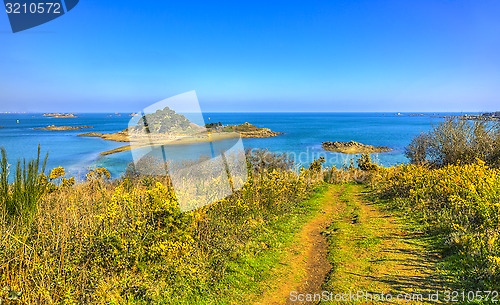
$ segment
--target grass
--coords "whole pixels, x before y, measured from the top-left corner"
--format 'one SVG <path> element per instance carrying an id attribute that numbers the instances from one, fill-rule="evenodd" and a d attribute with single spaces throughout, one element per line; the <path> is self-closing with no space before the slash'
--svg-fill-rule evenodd
<path id="1" fill-rule="evenodd" d="M 335 185 L 338 195 L 337 205 L 338 212 L 330 225 L 325 231 L 329 245 L 329 259 L 333 267 L 322 289 L 336 293 L 367 292 L 374 294 L 390 294 L 395 298 L 399 295 L 405 295 L 422 294 L 425 298 L 436 288 L 443 288 L 442 280 L 428 275 L 438 273 L 435 257 L 420 255 L 424 253 L 429 253 L 429 244 L 415 228 L 402 223 L 402 218 L 387 211 L 384 206 L 370 200 L 370 192 L 367 186 L 356 184 Z M 349 303 L 370 303 L 370 299 L 361 298 Z"/>

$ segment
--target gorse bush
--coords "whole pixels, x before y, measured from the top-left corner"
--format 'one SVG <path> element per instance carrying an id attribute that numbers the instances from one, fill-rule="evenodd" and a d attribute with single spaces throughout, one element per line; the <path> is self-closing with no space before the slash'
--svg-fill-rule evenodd
<path id="1" fill-rule="evenodd" d="M 378 165 L 371 160 L 370 154 L 362 154 L 357 160 L 358 168 L 364 171 L 377 171 L 380 169 Z"/>
<path id="2" fill-rule="evenodd" d="M 449 164 L 455 164 L 459 161 L 466 164 L 474 163 L 477 157 L 486 162 L 487 165 L 494 167 L 500 167 L 500 124 L 486 121 L 475 121 L 471 122 L 466 120 L 449 118 L 427 133 L 423 133 L 414 138 L 406 150 L 405 154 L 413 164 L 422 165 L 426 164 L 435 167 L 445 166 Z"/>
<path id="3" fill-rule="evenodd" d="M 423 224 L 428 231 L 440 238 L 442 248 L 445 254 L 454 256 L 458 261 L 458 273 L 457 282 L 467 289 L 475 288 L 484 290 L 500 288 L 500 169 L 489 168 L 484 161 L 477 159 L 474 163 L 466 164 L 459 162 L 436 169 L 429 169 L 423 166 L 405 165 L 383 170 L 379 176 L 379 188 L 383 197 L 392 199 L 394 207 L 403 210 Z"/>

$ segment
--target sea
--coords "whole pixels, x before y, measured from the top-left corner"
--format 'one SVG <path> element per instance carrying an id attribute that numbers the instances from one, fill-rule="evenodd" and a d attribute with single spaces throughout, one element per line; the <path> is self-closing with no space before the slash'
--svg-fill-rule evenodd
<path id="1" fill-rule="evenodd" d="M 226 113 L 203 113 L 205 122 L 220 122 L 224 124 L 240 124 L 248 122 L 259 127 L 263 127 L 286 134 L 268 138 L 242 138 L 243 147 L 250 149 L 267 149 L 272 152 L 287 153 L 294 159 L 297 166 L 306 166 L 315 159 L 323 156 L 326 161 L 325 165 L 340 167 L 347 165 L 358 156 L 324 151 L 320 145 L 325 141 L 354 141 L 369 145 L 390 147 L 394 151 L 372 155 L 373 159 L 382 166 L 391 166 L 408 162 L 403 150 L 417 134 L 431 129 L 442 121 L 444 116 L 462 115 L 462 113 L 344 113 L 331 112 L 311 113 L 254 113 Z M 51 169 L 60 166 L 65 167 L 67 175 L 82 179 L 89 170 L 98 167 L 104 167 L 109 170 L 114 179 L 122 176 L 129 163 L 133 162 L 133 154 L 129 151 L 103 156 L 98 154 L 123 146 L 127 143 L 113 142 L 94 137 L 78 137 L 77 135 L 88 132 L 113 133 L 127 128 L 132 117 L 127 113 L 79 113 L 76 118 L 52 118 L 44 116 L 40 113 L 0 113 L 0 147 L 5 148 L 10 165 L 21 159 L 29 160 L 36 157 L 38 144 L 44 157 L 48 151 L 47 172 Z M 190 158 L 198 158 L 195 153 L 198 143 L 172 146 L 167 152 L 172 160 Z M 48 125 L 65 126 L 90 126 L 94 128 L 74 131 L 57 131 L 37 130 L 33 128 L 47 127 Z"/>

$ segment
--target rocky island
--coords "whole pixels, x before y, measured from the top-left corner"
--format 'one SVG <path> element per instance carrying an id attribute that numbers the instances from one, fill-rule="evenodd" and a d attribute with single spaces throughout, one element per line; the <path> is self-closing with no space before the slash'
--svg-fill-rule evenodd
<path id="1" fill-rule="evenodd" d="M 237 125 L 227 125 L 225 126 L 220 123 L 216 123 L 206 124 L 206 128 L 211 132 L 235 132 L 239 134 L 243 138 L 261 138 L 274 137 L 279 135 L 283 135 L 285 133 L 276 132 L 272 131 L 268 128 L 260 128 L 253 125 L 247 122 L 243 124 Z"/>
<path id="2" fill-rule="evenodd" d="M 377 147 L 375 146 L 362 144 L 354 141 L 348 142 L 322 142 L 322 148 L 327 151 L 331 151 L 336 152 L 347 154 L 372 153 L 380 153 L 392 151 L 392 149 L 388 147 L 382 146 Z"/>
<path id="3" fill-rule="evenodd" d="M 184 115 L 178 114 L 167 107 L 162 110 L 158 110 L 154 113 L 143 116 L 139 119 L 136 125 L 112 134 L 105 134 L 93 132 L 77 135 L 87 137 L 98 137 L 106 140 L 120 142 L 128 142 L 131 144 L 113 150 L 101 153 L 102 156 L 147 146 L 188 144 L 223 140 L 224 139 L 243 137 L 248 138 L 253 138 L 274 137 L 283 133 L 274 132 L 267 128 L 260 128 L 248 123 L 237 125 L 229 125 L 225 126 L 220 123 L 214 123 L 208 124 L 204 127 L 191 123 Z"/>
<path id="4" fill-rule="evenodd" d="M 77 118 L 74 113 L 65 114 L 63 113 L 48 113 L 41 115 L 45 117 L 56 118 Z"/>
<path id="5" fill-rule="evenodd" d="M 49 126 L 42 128 L 33 128 L 36 130 L 41 130 L 60 131 L 69 131 L 85 129 L 94 128 L 91 126 L 74 126 L 76 127 L 68 126 L 61 126 L 49 125 Z"/>

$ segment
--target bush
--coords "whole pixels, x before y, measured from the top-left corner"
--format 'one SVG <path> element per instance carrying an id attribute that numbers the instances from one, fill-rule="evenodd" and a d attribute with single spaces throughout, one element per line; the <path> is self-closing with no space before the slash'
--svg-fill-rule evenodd
<path id="1" fill-rule="evenodd" d="M 357 160 L 358 168 L 364 171 L 377 171 L 379 170 L 379 166 L 375 163 L 373 163 L 369 154 L 362 154 Z"/>
<path id="2" fill-rule="evenodd" d="M 246 157 L 247 161 L 252 169 L 257 172 L 277 170 L 291 170 L 294 166 L 294 160 L 289 154 L 285 153 L 278 153 L 272 152 L 266 149 L 246 149 Z"/>
<path id="3" fill-rule="evenodd" d="M 471 122 L 463 119 L 449 118 L 427 133 L 423 133 L 415 137 L 406 149 L 405 153 L 412 164 L 421 165 L 427 164 L 435 168 L 445 166 L 449 164 L 456 164 L 460 161 L 464 164 L 472 164 L 478 158 L 486 162 L 486 164 L 492 167 L 500 167 L 500 124 L 486 121 L 475 121 Z"/>
<path id="4" fill-rule="evenodd" d="M 477 159 L 473 164 L 465 164 L 449 165 L 436 169 L 429 169 L 423 166 L 409 165 L 402 165 L 394 168 L 384 169 L 380 172 L 381 183 L 379 187 L 384 197 L 391 199 L 395 207 L 404 211 L 409 215 L 420 222 L 428 232 L 439 237 L 440 247 L 444 250 L 444 254 L 455 256 L 460 263 L 455 267 L 458 274 L 457 278 L 465 288 L 470 289 L 476 288 L 482 290 L 500 287 L 500 169 L 490 168 L 482 161 Z"/>

